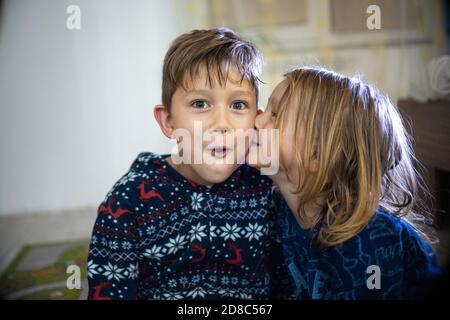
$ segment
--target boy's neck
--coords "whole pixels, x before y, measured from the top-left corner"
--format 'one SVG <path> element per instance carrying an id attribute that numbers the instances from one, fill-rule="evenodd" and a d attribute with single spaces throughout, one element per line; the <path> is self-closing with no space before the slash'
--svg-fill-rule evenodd
<path id="1" fill-rule="evenodd" d="M 185 178 L 190 181 L 192 181 L 199 185 L 201 185 L 209 187 L 213 186 L 215 184 L 209 183 L 211 182 L 206 181 L 197 175 L 195 173 L 192 169 L 190 165 L 187 165 L 183 163 L 179 164 L 176 164 L 172 161 L 171 156 L 169 156 L 165 159 L 172 168 Z"/>

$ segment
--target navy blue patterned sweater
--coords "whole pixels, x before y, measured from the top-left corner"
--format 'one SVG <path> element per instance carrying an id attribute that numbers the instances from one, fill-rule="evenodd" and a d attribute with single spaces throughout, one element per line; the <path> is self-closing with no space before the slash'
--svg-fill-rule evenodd
<path id="1" fill-rule="evenodd" d="M 378 210 L 367 226 L 358 234 L 341 245 L 330 247 L 319 247 L 314 240 L 318 234 L 319 228 L 307 230 L 301 228 L 284 200 L 276 196 L 276 203 L 279 210 L 278 225 L 285 257 L 291 277 L 295 283 L 296 290 L 295 294 L 297 299 L 417 299 L 425 298 L 429 293 L 433 283 L 440 272 L 436 258 L 429 245 L 421 239 L 415 231 L 404 221 L 392 215 Z M 376 282 L 377 272 L 380 276 L 379 283 Z"/>
<path id="2" fill-rule="evenodd" d="M 218 299 L 230 298 L 249 299 L 286 298 L 292 294 L 290 280 L 284 267 L 280 244 L 276 241 L 275 218 L 271 195 L 271 181 L 246 165 L 241 166 L 224 182 L 210 187 L 198 185 L 182 176 L 169 165 L 164 156 L 159 156 L 149 153 L 141 153 L 134 162 L 130 169 L 113 187 L 99 208 L 91 239 L 88 262 L 89 299 Z"/>

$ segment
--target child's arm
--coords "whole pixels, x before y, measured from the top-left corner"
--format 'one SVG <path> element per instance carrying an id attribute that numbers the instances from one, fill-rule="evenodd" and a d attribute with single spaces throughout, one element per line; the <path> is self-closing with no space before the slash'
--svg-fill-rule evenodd
<path id="1" fill-rule="evenodd" d="M 275 218 L 274 217 L 275 223 L 270 248 L 270 291 L 269 298 L 277 300 L 290 300 L 295 299 L 294 285 L 285 261 L 281 239 L 281 232 L 278 219 L 279 214 L 278 210 L 281 210 L 282 205 L 287 206 L 287 204 L 278 190 L 274 189 L 272 192 L 272 199 L 271 210 L 273 210 Z"/>
<path id="2" fill-rule="evenodd" d="M 270 266 L 271 270 L 270 279 L 270 290 L 269 299 L 280 300 L 290 300 L 295 299 L 294 288 L 293 282 L 286 265 L 282 251 L 281 243 L 274 240 L 271 247 L 271 251 Z"/>
<path id="3" fill-rule="evenodd" d="M 98 215 L 94 227 L 91 240 L 88 261 L 88 276 L 89 290 L 88 299 L 100 300 L 123 299 L 136 299 L 138 272 L 138 266 L 139 238 L 136 219 L 133 209 L 128 200 L 118 192 L 112 192 L 106 201 L 101 204 L 98 210 Z"/>

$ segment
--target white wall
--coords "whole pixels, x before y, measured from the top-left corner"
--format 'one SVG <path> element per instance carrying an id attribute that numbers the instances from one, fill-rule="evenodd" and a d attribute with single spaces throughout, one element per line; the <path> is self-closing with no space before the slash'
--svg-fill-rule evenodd
<path id="1" fill-rule="evenodd" d="M 161 73 L 163 57 L 171 41 L 178 33 L 173 17 L 174 1 L 66 0 L 5 0 L 3 4 L 0 32 L 0 214 L 42 211 L 58 211 L 64 208 L 97 206 L 112 185 L 127 169 L 139 151 L 168 152 L 170 144 L 162 134 L 153 118 L 153 104 L 160 102 Z M 66 28 L 67 8 L 72 3 L 81 8 L 81 30 L 70 31 Z"/>

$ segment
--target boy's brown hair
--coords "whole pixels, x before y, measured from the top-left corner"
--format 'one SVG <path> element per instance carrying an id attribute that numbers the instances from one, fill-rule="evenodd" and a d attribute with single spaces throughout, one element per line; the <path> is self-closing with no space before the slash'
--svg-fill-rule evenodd
<path id="1" fill-rule="evenodd" d="M 179 87 L 186 89 L 187 85 L 197 76 L 201 67 L 207 71 L 208 83 L 211 87 L 213 83 L 216 79 L 222 87 L 226 84 L 230 67 L 236 67 L 241 75 L 241 81 L 246 80 L 250 82 L 255 90 L 257 102 L 258 101 L 260 77 L 262 62 L 262 57 L 258 49 L 251 43 L 238 36 L 235 32 L 227 28 L 217 28 L 205 30 L 194 30 L 188 33 L 183 34 L 174 40 L 165 57 L 163 68 L 162 95 L 162 103 L 170 113 L 172 96 Z"/>

